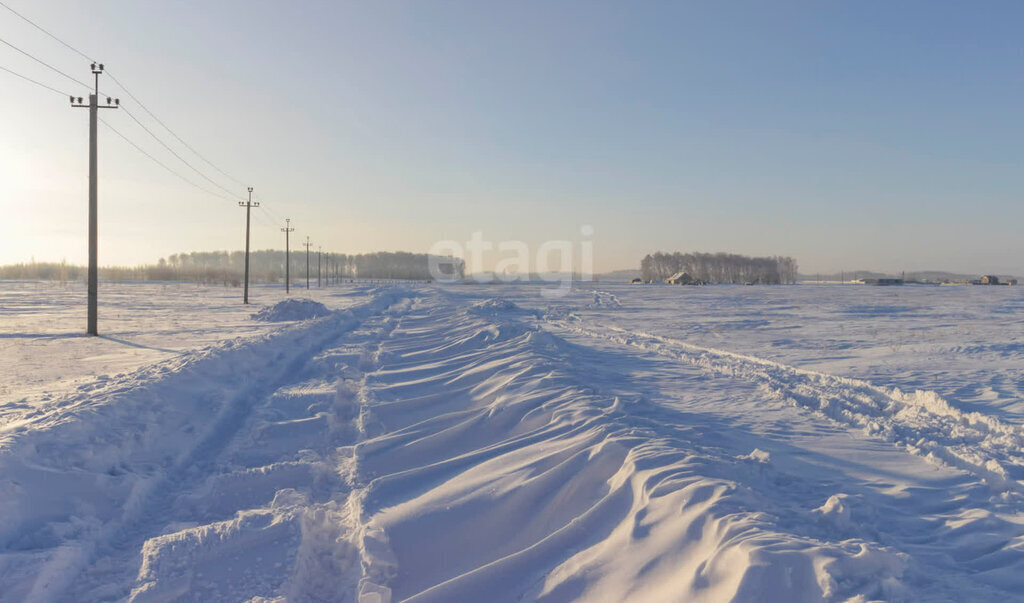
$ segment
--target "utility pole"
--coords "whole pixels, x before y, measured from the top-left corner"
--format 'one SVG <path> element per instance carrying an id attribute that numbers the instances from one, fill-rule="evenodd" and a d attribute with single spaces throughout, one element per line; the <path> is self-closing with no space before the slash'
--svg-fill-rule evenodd
<path id="1" fill-rule="evenodd" d="M 295 230 L 290 225 L 290 219 L 286 219 L 286 227 L 281 229 L 286 235 L 286 294 L 290 294 L 290 267 L 289 244 L 289 233 Z"/>
<path id="2" fill-rule="evenodd" d="M 318 270 L 318 288 L 322 286 L 321 281 L 321 262 L 322 246 L 318 246 L 317 264 Z"/>
<path id="3" fill-rule="evenodd" d="M 259 202 L 253 202 L 251 198 L 252 197 L 253 187 L 248 187 L 249 198 L 247 202 L 239 202 L 239 206 L 246 208 L 246 232 L 245 255 L 244 280 L 244 286 L 243 303 L 248 305 L 249 267 L 250 237 L 250 216 L 252 207 L 259 207 Z"/>
<path id="4" fill-rule="evenodd" d="M 311 243 L 307 235 L 307 240 L 303 244 L 306 248 L 306 285 L 307 291 L 310 287 L 309 259 Z"/>
<path id="5" fill-rule="evenodd" d="M 106 98 L 106 105 L 99 105 L 98 77 L 104 70 L 103 64 L 92 63 L 91 68 L 94 75 L 94 93 L 88 96 L 88 104 L 83 103 L 82 97 L 70 97 L 72 107 L 88 108 L 90 117 L 89 134 L 89 211 L 88 224 L 89 238 L 88 249 L 89 253 L 88 284 L 87 334 L 94 336 L 98 335 L 97 321 L 98 309 L 98 228 L 97 135 L 98 108 L 118 108 L 119 99 Z"/>

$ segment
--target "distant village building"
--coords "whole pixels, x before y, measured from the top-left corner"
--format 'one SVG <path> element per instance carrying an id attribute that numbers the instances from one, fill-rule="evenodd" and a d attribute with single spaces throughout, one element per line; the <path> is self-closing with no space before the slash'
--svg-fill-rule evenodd
<path id="1" fill-rule="evenodd" d="M 682 285 L 688 285 L 695 284 L 694 280 L 688 273 L 684 272 L 679 272 L 669 277 L 665 282 L 669 284 Z"/>
<path id="2" fill-rule="evenodd" d="M 1008 279 L 1005 281 L 1005 285 L 1016 286 L 1018 283 L 1017 279 Z"/>
<path id="3" fill-rule="evenodd" d="M 999 279 L 997 276 L 989 275 L 983 275 L 980 280 L 980 284 L 985 285 L 999 285 Z"/>

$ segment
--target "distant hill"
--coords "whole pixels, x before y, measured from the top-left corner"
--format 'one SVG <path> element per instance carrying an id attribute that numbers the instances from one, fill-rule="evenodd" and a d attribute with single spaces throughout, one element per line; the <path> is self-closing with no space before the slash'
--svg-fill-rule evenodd
<path id="1" fill-rule="evenodd" d="M 826 274 L 800 274 L 797 279 L 802 282 L 827 281 L 833 282 L 843 280 L 849 281 L 861 279 L 904 278 L 909 281 L 936 282 L 949 281 L 953 282 L 979 279 L 982 274 L 967 274 L 942 271 L 915 271 L 898 274 L 890 274 L 864 270 L 858 271 L 849 271 Z M 1012 278 L 1020 280 L 1017 276 L 995 273 L 1002 279 Z"/>

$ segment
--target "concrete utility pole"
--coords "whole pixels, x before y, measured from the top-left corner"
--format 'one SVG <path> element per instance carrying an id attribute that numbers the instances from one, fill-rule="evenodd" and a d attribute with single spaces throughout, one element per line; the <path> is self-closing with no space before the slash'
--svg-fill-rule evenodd
<path id="1" fill-rule="evenodd" d="M 321 262 L 322 246 L 319 246 L 318 249 L 317 261 L 318 273 L 318 288 L 322 286 L 321 281 Z"/>
<path id="2" fill-rule="evenodd" d="M 252 207 L 259 207 L 259 202 L 253 202 L 251 198 L 252 196 L 253 188 L 248 186 L 249 200 L 246 202 L 239 202 L 239 206 L 246 208 L 246 232 L 245 255 L 244 280 L 244 288 L 243 303 L 248 305 L 249 269 L 250 235 L 250 216 Z"/>
<path id="3" fill-rule="evenodd" d="M 290 294 L 290 267 L 289 244 L 289 233 L 295 230 L 290 225 L 290 219 L 286 219 L 286 227 L 281 229 L 286 235 L 286 294 Z"/>
<path id="4" fill-rule="evenodd" d="M 307 235 L 307 240 L 303 244 L 306 248 L 306 285 L 307 291 L 310 287 L 309 259 L 311 243 Z"/>
<path id="5" fill-rule="evenodd" d="M 87 104 L 83 103 L 82 97 L 70 97 L 72 107 L 88 108 L 90 117 L 89 166 L 89 214 L 88 223 L 89 239 L 88 248 L 89 252 L 88 285 L 87 333 L 94 336 L 98 335 L 97 321 L 98 311 L 98 227 L 97 132 L 98 108 L 118 108 L 119 99 L 107 98 L 105 105 L 99 105 L 98 77 L 104 70 L 103 64 L 92 63 L 91 67 L 95 83 L 94 94 L 89 95 Z"/>

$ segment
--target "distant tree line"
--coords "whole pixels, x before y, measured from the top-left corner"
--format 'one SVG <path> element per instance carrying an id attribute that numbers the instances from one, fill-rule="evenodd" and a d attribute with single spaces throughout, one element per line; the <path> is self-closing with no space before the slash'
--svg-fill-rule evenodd
<path id="1" fill-rule="evenodd" d="M 797 261 L 790 257 L 750 257 L 741 255 L 724 253 L 669 253 L 658 252 L 645 256 L 641 262 L 641 278 L 646 281 L 661 282 L 682 271 L 695 280 L 710 283 L 748 283 L 771 284 L 791 284 L 797 282 Z"/>
<path id="2" fill-rule="evenodd" d="M 184 281 L 208 284 L 240 285 L 244 272 L 244 251 L 218 251 L 181 253 L 162 258 L 156 264 L 133 267 L 100 267 L 100 279 L 112 281 Z M 320 269 L 322 277 L 333 279 L 367 279 L 430 280 L 429 255 L 407 252 L 377 252 L 356 255 L 329 253 L 320 255 Z M 86 267 L 53 262 L 33 262 L 0 266 L 0 279 L 40 279 L 66 282 L 86 279 Z M 285 251 L 261 250 L 250 253 L 250 282 L 282 282 L 285 277 Z M 293 282 L 304 281 L 306 277 L 307 259 L 304 251 L 290 253 L 290 275 Z M 317 253 L 311 252 L 309 256 L 309 275 L 314 281 L 317 277 Z M 462 260 L 445 258 L 446 262 L 453 263 L 460 278 L 464 275 L 465 265 Z"/>
<path id="3" fill-rule="evenodd" d="M 23 263 L 0 266 L 0 278 L 7 279 L 38 280 L 50 280 L 64 282 L 80 280 L 85 280 L 87 276 L 85 267 L 70 265 L 65 262 L 37 262 L 33 261 L 29 263 Z"/>

